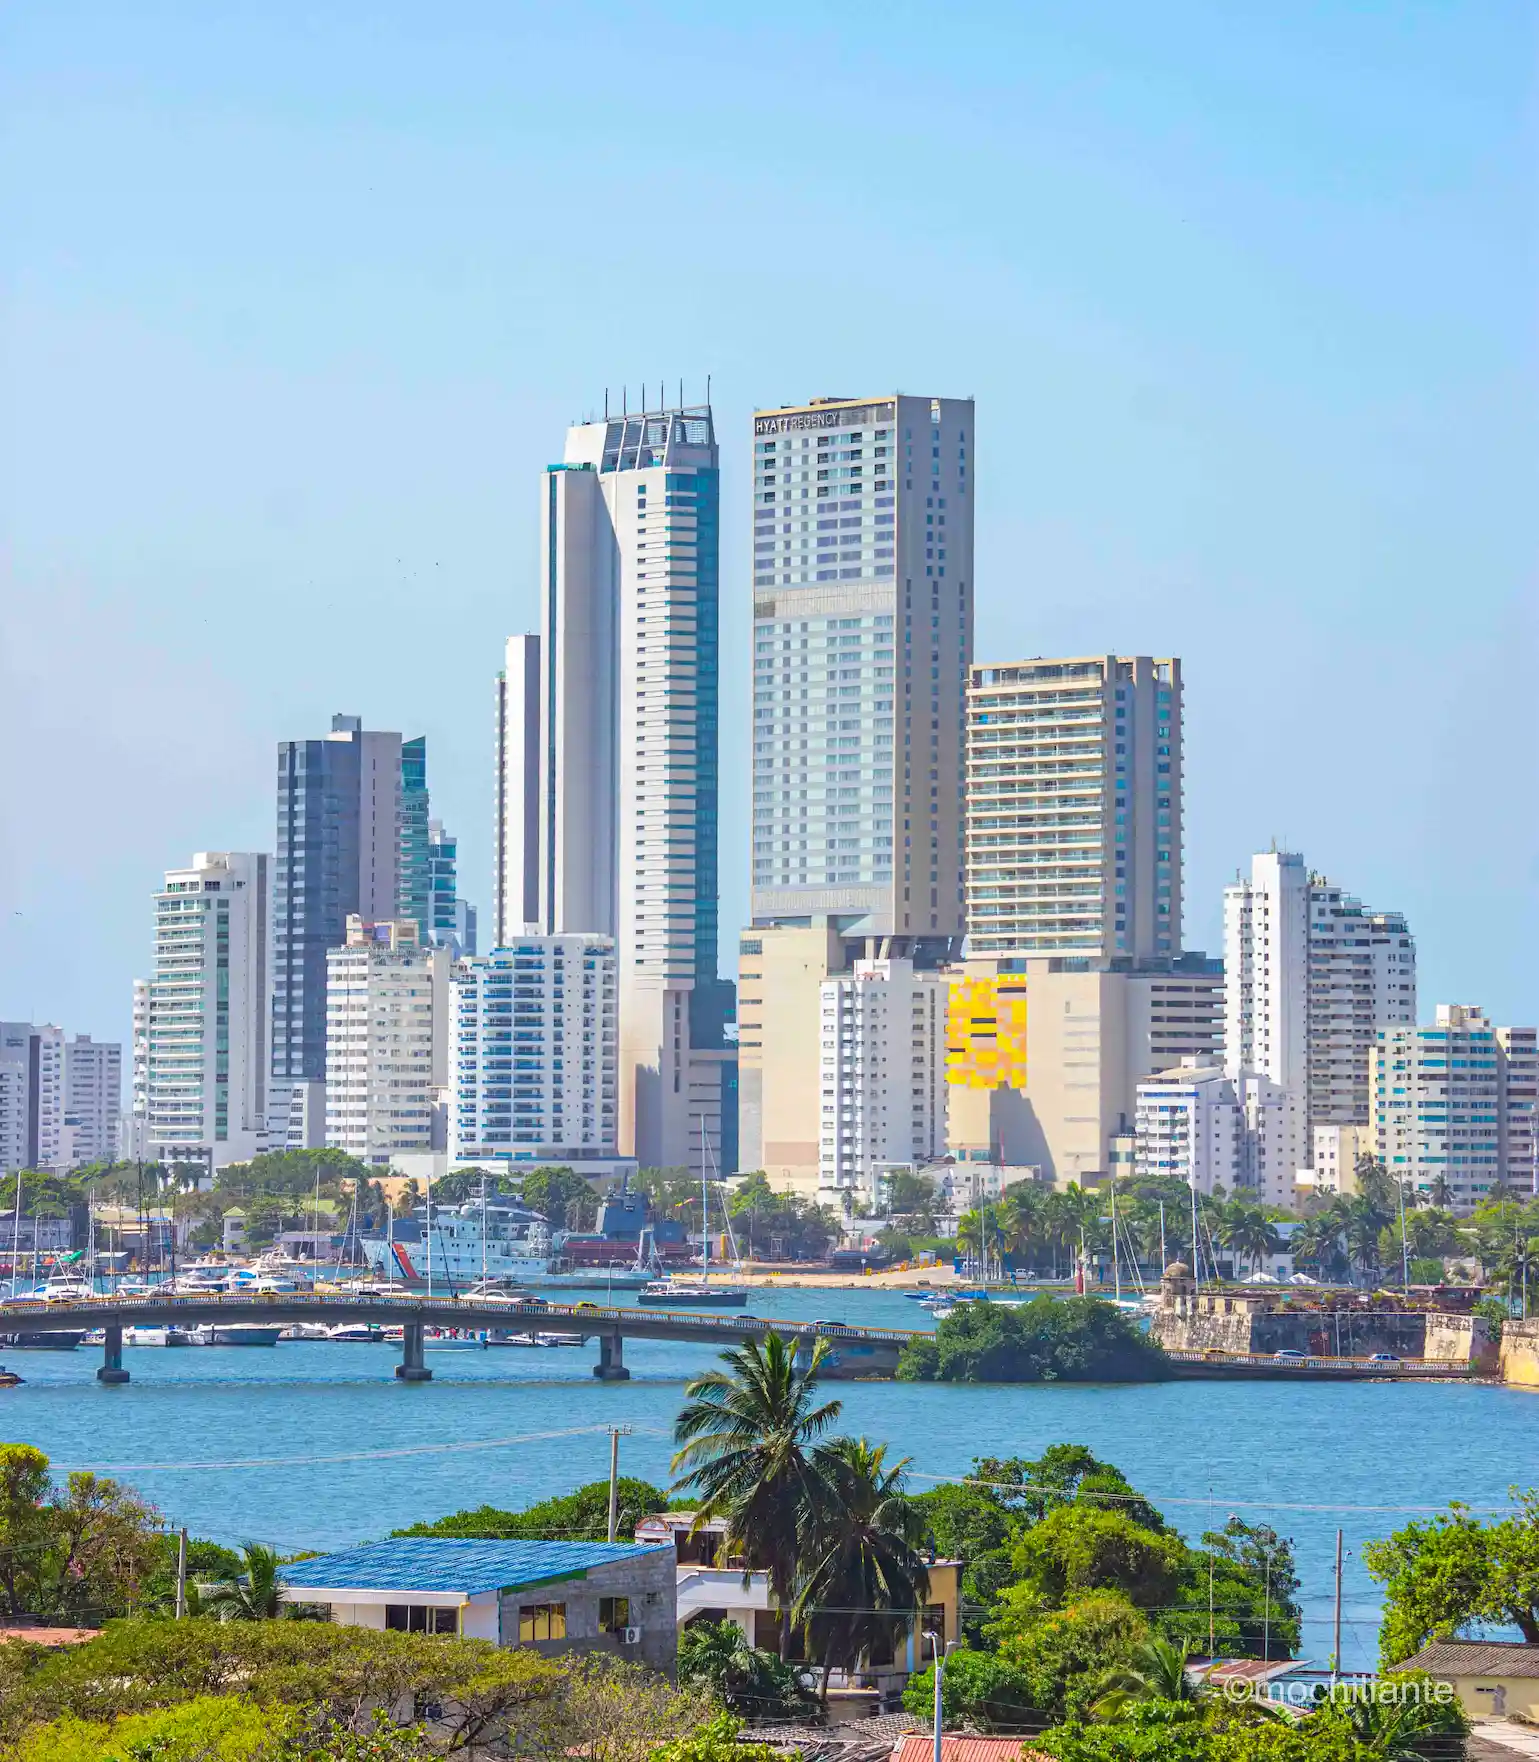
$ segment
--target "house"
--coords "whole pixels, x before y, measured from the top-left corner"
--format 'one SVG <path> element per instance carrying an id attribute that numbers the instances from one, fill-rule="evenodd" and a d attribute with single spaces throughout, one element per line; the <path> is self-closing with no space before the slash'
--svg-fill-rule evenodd
<path id="1" fill-rule="evenodd" d="M 1041 1753 L 1025 1747 L 1026 1741 L 1020 1735 L 1007 1738 L 964 1735 L 943 1737 L 941 1741 L 942 1762 L 1049 1762 Z M 933 1762 L 933 1738 L 930 1734 L 904 1736 L 895 1742 L 891 1752 L 892 1762 Z"/>
<path id="2" fill-rule="evenodd" d="M 1402 1671 L 1422 1671 L 1453 1686 L 1466 1713 L 1473 1717 L 1518 1717 L 1539 1722 L 1539 1645 L 1520 1642 L 1433 1640 L 1396 1668 Z"/>
<path id="3" fill-rule="evenodd" d="M 679 1630 L 698 1620 L 734 1622 L 754 1646 L 773 1651 L 779 1647 L 780 1613 L 772 1599 L 767 1574 L 758 1570 L 745 1575 L 741 1559 L 725 1553 L 725 1521 L 716 1518 L 694 1530 L 695 1513 L 671 1511 L 647 1517 L 635 1529 L 636 1542 L 670 1547 L 677 1565 L 676 1607 Z M 871 1658 L 865 1668 L 850 1672 L 835 1670 L 828 1679 L 831 1693 L 868 1696 L 880 1710 L 894 1710 L 908 1676 L 924 1668 L 928 1658 L 923 1632 L 939 1633 L 942 1643 L 959 1637 L 960 1560 L 927 1560 L 930 1603 L 888 1656 Z M 792 1658 L 800 1657 L 799 1641 L 793 1639 Z"/>
<path id="4" fill-rule="evenodd" d="M 676 1663 L 675 1556 L 671 1544 L 395 1538 L 297 1562 L 282 1568 L 284 1601 L 327 1607 L 332 1622 L 383 1629 L 452 1634 L 489 1640 L 508 1648 L 526 1644 L 547 1655 L 606 1651 L 669 1672 Z"/>

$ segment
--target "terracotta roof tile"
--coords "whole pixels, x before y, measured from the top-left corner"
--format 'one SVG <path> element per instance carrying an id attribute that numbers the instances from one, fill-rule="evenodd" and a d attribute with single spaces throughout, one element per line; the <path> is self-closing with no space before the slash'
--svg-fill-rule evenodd
<path id="1" fill-rule="evenodd" d="M 1434 1640 L 1397 1668 L 1404 1670 L 1420 1670 L 1439 1677 L 1500 1676 L 1539 1679 L 1539 1646 L 1521 1642 Z"/>

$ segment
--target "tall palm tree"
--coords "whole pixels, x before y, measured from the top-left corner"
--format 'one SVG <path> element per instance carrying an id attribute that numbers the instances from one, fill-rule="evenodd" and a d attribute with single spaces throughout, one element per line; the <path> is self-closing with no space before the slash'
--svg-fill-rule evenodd
<path id="1" fill-rule="evenodd" d="M 1364 1194 L 1345 1201 L 1343 1208 L 1346 1246 L 1353 1260 L 1366 1276 L 1380 1266 L 1379 1235 L 1388 1220 L 1373 1200 Z"/>
<path id="2" fill-rule="evenodd" d="M 1439 1172 L 1433 1176 L 1427 1187 L 1426 1196 L 1429 1202 L 1435 1207 L 1444 1208 L 1451 1204 L 1454 1196 L 1452 1187 L 1445 1174 Z"/>
<path id="3" fill-rule="evenodd" d="M 199 1593 L 200 1612 L 222 1620 L 253 1621 L 275 1619 L 292 1612 L 294 1606 L 284 1603 L 279 1596 L 281 1581 L 281 1563 L 276 1550 L 249 1540 L 240 1549 L 247 1569 L 242 1576 L 203 1585 Z"/>
<path id="4" fill-rule="evenodd" d="M 1178 1646 L 1156 1635 L 1143 1642 L 1125 1663 L 1111 1667 L 1101 1679 L 1096 1700 L 1092 1704 L 1092 1712 L 1098 1720 L 1118 1720 L 1134 1705 L 1152 1701 L 1190 1701 L 1200 1698 L 1204 1690 L 1187 1675 L 1189 1647 L 1185 1640 Z"/>
<path id="5" fill-rule="evenodd" d="M 764 1570 L 781 1615 L 780 1656 L 787 1657 L 800 1560 L 809 1527 L 822 1521 L 828 1506 L 828 1485 L 811 1453 L 843 1410 L 840 1400 L 818 1401 L 820 1373 L 830 1347 L 819 1338 L 805 1370 L 796 1368 L 794 1347 L 776 1333 L 721 1354 L 725 1367 L 690 1381 L 674 1430 L 678 1449 L 670 1464 L 678 1490 L 699 1493 L 694 1529 L 718 1518 L 726 1520 L 726 1552 L 742 1554 L 746 1579 L 752 1570 Z"/>
<path id="6" fill-rule="evenodd" d="M 806 1540 L 807 1556 L 792 1619 L 808 1631 L 811 1656 L 822 1656 L 824 1699 L 830 1670 L 836 1663 L 849 1668 L 880 1653 L 885 1658 L 924 1605 L 930 1580 L 919 1551 L 928 1528 L 924 1518 L 905 1493 L 907 1458 L 888 1466 L 885 1445 L 870 1446 L 864 1438 L 840 1438 L 816 1448 L 813 1460 L 829 1496 L 820 1521 Z"/>

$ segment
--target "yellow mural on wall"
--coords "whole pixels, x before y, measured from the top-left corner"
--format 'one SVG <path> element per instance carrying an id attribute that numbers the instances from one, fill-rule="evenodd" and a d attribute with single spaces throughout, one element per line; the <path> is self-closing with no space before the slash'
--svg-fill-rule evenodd
<path id="1" fill-rule="evenodd" d="M 947 1025 L 947 1082 L 954 1086 L 978 1089 L 1026 1088 L 1026 980 L 1024 975 L 1003 975 L 996 977 L 959 978 L 950 982 Z"/>

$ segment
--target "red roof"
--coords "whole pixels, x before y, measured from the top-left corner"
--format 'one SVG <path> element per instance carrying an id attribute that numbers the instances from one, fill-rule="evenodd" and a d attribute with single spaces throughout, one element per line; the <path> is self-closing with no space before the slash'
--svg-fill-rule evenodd
<path id="1" fill-rule="evenodd" d="M 42 1646 L 60 1647 L 84 1643 L 99 1638 L 99 1630 L 20 1624 L 0 1625 L 0 1644 L 13 1640 L 19 1640 Z"/>
<path id="2" fill-rule="evenodd" d="M 1027 1751 L 1022 1738 L 962 1737 L 942 1737 L 942 1762 L 1022 1762 L 1037 1758 L 1044 1762 L 1039 1752 Z M 901 1739 L 894 1747 L 893 1762 L 933 1762 L 933 1736 L 911 1735 Z"/>

